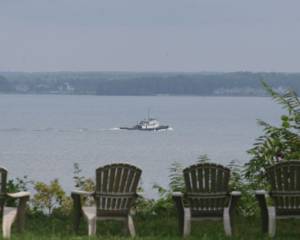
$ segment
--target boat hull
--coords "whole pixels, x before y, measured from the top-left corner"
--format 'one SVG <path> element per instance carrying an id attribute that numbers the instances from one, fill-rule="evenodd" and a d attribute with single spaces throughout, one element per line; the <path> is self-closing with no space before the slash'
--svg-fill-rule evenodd
<path id="1" fill-rule="evenodd" d="M 158 127 L 152 128 L 142 128 L 138 126 L 130 127 L 120 127 L 121 130 L 133 130 L 148 131 L 155 131 L 167 129 L 170 127 L 166 125 L 163 125 Z"/>

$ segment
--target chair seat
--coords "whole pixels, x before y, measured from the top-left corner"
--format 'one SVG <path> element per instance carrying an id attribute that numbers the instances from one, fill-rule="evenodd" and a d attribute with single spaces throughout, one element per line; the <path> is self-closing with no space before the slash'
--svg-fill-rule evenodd
<path id="1" fill-rule="evenodd" d="M 96 206 L 90 206 L 88 207 L 82 207 L 82 210 L 86 218 L 89 220 L 96 218 L 99 219 L 122 219 L 127 218 L 129 213 L 127 211 L 117 210 L 102 210 L 97 212 Z"/>

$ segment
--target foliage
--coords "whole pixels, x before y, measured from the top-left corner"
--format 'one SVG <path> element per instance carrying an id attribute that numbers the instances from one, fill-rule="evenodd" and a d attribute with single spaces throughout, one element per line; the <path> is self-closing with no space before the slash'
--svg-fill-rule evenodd
<path id="1" fill-rule="evenodd" d="M 171 166 L 169 170 L 170 171 L 169 176 L 170 181 L 169 186 L 170 190 L 173 192 L 178 192 L 176 191 L 183 192 L 185 188 L 185 186 L 183 176 L 182 171 L 183 173 L 183 166 L 178 162 L 174 162 Z"/>
<path id="2" fill-rule="evenodd" d="M 52 214 L 54 210 L 57 212 L 61 212 L 67 214 L 70 212 L 71 206 L 71 201 L 70 197 L 67 197 L 58 180 L 56 179 L 52 181 L 48 185 L 42 182 L 37 182 L 34 184 L 34 188 L 36 192 L 34 196 L 32 201 L 33 203 L 34 210 L 44 212 L 48 214 L 48 215 Z"/>
<path id="3" fill-rule="evenodd" d="M 300 102 L 297 95 L 294 91 L 290 90 L 283 94 L 281 94 L 273 90 L 270 86 L 263 82 L 263 84 L 266 90 L 276 102 L 280 104 L 287 112 L 287 114 L 281 116 L 281 126 L 277 127 L 260 120 L 258 120 L 258 124 L 263 127 L 264 135 L 257 138 L 253 148 L 247 152 L 253 157 L 245 166 L 245 177 L 252 186 L 258 188 L 265 188 L 268 186 L 264 177 L 266 168 L 279 161 L 294 159 L 300 159 L 300 138 L 299 134 L 300 124 Z"/>
<path id="4" fill-rule="evenodd" d="M 78 163 L 74 163 L 73 168 L 74 166 L 73 176 L 75 187 L 76 188 L 83 191 L 91 192 L 95 191 L 95 180 L 91 178 L 86 178 L 86 177 L 82 175 L 82 171 Z M 82 197 L 82 202 L 83 200 L 84 205 L 90 206 L 94 204 L 94 200 L 93 197 L 88 197 L 84 196 L 86 197 Z"/>
<path id="5" fill-rule="evenodd" d="M 28 191 L 29 187 L 29 185 L 33 184 L 33 181 L 28 178 L 28 176 L 24 176 L 23 178 L 19 178 L 11 179 L 7 181 L 6 190 L 6 191 L 11 193 L 23 191 Z"/>
<path id="6" fill-rule="evenodd" d="M 165 216 L 171 216 L 175 214 L 174 203 L 173 205 L 172 196 L 172 192 L 179 191 L 183 191 L 184 189 L 184 183 L 182 173 L 183 168 L 181 164 L 177 162 L 174 162 L 171 166 L 169 170 L 170 171 L 169 176 L 170 182 L 168 188 L 165 188 L 157 184 L 153 184 L 153 189 L 156 190 L 159 196 L 160 197 L 156 200 L 152 199 L 153 200 L 146 200 L 149 205 L 149 208 L 146 208 L 147 212 L 153 215 L 158 215 L 162 214 Z M 146 213 L 145 211 L 144 214 Z"/>
<path id="7" fill-rule="evenodd" d="M 91 178 L 86 178 L 85 176 L 81 175 L 82 171 L 78 163 L 74 163 L 73 168 L 74 166 L 73 177 L 75 185 L 75 188 L 77 188 L 81 190 L 90 192 L 95 190 L 95 181 Z"/>
<path id="8" fill-rule="evenodd" d="M 257 204 L 254 196 L 253 191 L 252 185 L 247 182 L 244 177 L 243 166 L 240 165 L 237 161 L 233 160 L 226 166 L 231 170 L 231 174 L 229 184 L 231 192 L 232 191 L 240 191 L 241 193 L 241 197 L 238 204 L 238 212 L 243 216 L 254 216 L 257 212 Z"/>
<path id="9" fill-rule="evenodd" d="M 23 191 L 27 191 L 29 190 L 29 186 L 33 184 L 33 181 L 28 178 L 28 176 L 24 176 L 23 178 L 19 178 L 11 179 L 8 180 L 6 186 L 6 191 L 9 193 L 13 193 Z M 18 200 L 11 198 L 10 197 L 7 201 L 7 205 L 10 206 L 16 206 L 16 201 Z"/>
<path id="10" fill-rule="evenodd" d="M 98 221 L 97 226 L 97 234 L 94 238 L 87 235 L 87 226 L 82 220 L 81 222 L 78 235 L 72 231 L 73 227 L 72 219 L 68 216 L 60 217 L 51 217 L 43 215 L 35 216 L 30 215 L 26 219 L 26 224 L 25 231 L 20 234 L 13 228 L 12 236 L 12 240 L 132 240 L 132 238 L 122 231 L 123 223 L 116 221 Z M 233 239 L 237 240 L 256 239 L 267 240 L 269 237 L 261 233 L 260 218 L 246 218 L 238 216 L 235 220 L 236 232 L 234 237 L 230 238 L 226 237 L 224 231 L 222 221 L 205 221 L 193 222 L 191 236 L 185 239 L 192 240 L 226 240 Z M 136 228 L 137 236 L 133 239 L 137 240 L 182 240 L 182 237 L 179 235 L 177 217 L 153 216 L 142 218 L 135 216 L 134 221 Z M 299 239 L 300 230 L 299 226 L 299 221 L 290 219 L 282 221 L 278 221 L 276 233 L 276 239 L 285 239 L 294 240 Z"/>
<path id="11" fill-rule="evenodd" d="M 200 155 L 198 158 L 198 159 L 197 163 L 207 163 L 211 162 L 211 160 L 208 156 L 207 154 L 202 154 L 204 155 Z"/>

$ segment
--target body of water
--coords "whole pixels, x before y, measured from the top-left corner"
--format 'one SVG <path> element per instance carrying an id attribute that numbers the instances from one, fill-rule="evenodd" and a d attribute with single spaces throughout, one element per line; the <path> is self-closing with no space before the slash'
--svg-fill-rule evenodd
<path id="1" fill-rule="evenodd" d="M 185 166 L 195 163 L 199 155 L 206 154 L 215 162 L 227 165 L 231 160 L 235 160 L 242 164 L 248 161 L 249 157 L 246 152 L 262 132 L 261 128 L 257 126 L 256 119 L 261 119 L 277 125 L 283 110 L 269 98 L 243 97 L 172 97 L 168 96 L 144 97 L 128 97 L 80 96 L 45 95 L 0 95 L 0 165 L 8 169 L 10 178 L 26 176 L 36 181 L 40 180 L 48 182 L 53 179 L 58 178 L 66 191 L 70 192 L 73 188 L 73 164 L 78 162 L 85 176 L 94 177 L 96 168 L 109 163 L 124 162 L 133 164 L 143 169 L 142 184 L 148 196 L 156 196 L 151 188 L 154 182 L 167 187 L 170 164 L 176 161 Z M 153 132 L 118 130 L 119 126 L 132 126 L 147 116 L 147 108 L 151 108 L 151 115 L 159 119 L 161 123 L 170 125 L 172 130 Z"/>

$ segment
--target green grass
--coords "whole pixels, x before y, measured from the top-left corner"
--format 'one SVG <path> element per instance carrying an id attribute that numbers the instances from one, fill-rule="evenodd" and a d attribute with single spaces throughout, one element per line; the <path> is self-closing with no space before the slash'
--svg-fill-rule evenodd
<path id="1" fill-rule="evenodd" d="M 72 230 L 72 223 L 70 217 L 56 217 L 34 216 L 29 216 L 27 219 L 25 232 L 22 234 L 18 234 L 13 228 L 12 239 L 21 240 L 42 240 L 46 239 L 57 240 L 61 239 L 72 240 L 87 240 L 100 239 L 117 240 L 128 239 L 130 238 L 122 233 L 122 224 L 117 222 L 99 222 L 97 226 L 97 236 L 92 238 L 87 237 L 87 226 L 86 222 L 82 221 L 79 232 L 76 236 Z M 187 239 L 195 240 L 218 239 L 268 239 L 268 237 L 261 234 L 260 227 L 260 222 L 259 218 L 246 218 L 238 217 L 236 220 L 236 233 L 234 237 L 228 238 L 224 235 L 223 226 L 221 221 L 205 221 L 193 223 L 191 236 Z M 167 218 L 153 216 L 149 218 L 135 218 L 137 234 L 136 240 L 152 240 L 161 239 L 166 240 L 177 239 L 181 239 L 177 231 L 177 222 L 175 217 Z M 299 220 L 281 220 L 283 221 L 278 221 L 276 239 L 300 239 L 300 235 Z"/>

